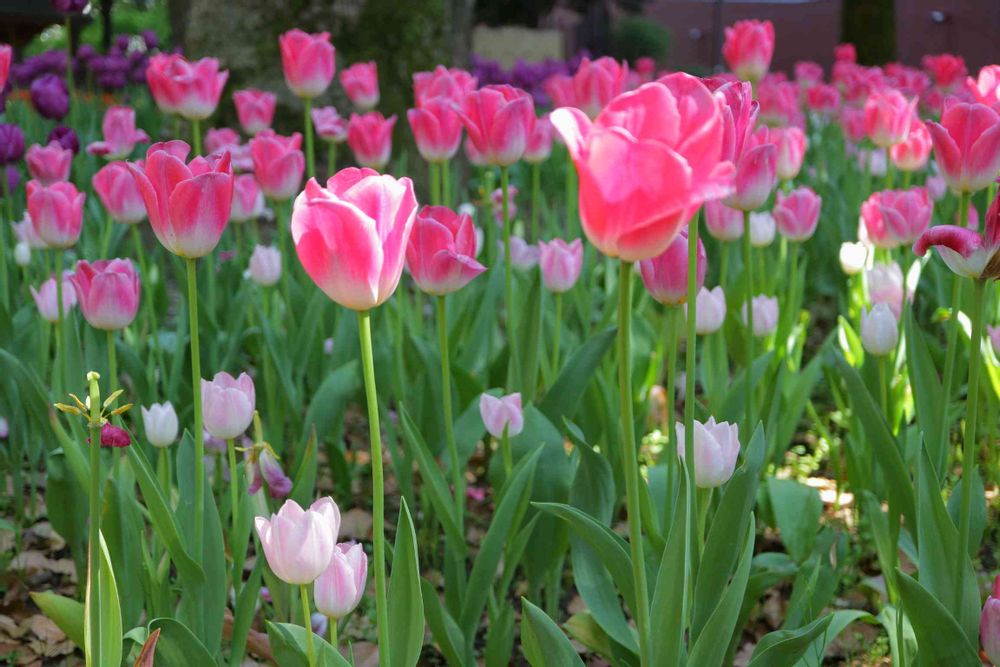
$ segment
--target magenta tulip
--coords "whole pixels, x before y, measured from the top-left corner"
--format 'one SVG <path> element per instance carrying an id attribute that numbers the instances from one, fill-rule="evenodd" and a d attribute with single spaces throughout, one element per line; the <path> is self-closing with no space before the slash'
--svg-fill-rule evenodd
<path id="1" fill-rule="evenodd" d="M 348 97 L 354 106 L 361 111 L 370 111 L 377 106 L 380 98 L 377 65 L 374 61 L 364 63 L 355 63 L 340 73 L 340 83 Z"/>
<path id="2" fill-rule="evenodd" d="M 444 98 L 432 98 L 424 102 L 422 106 L 408 110 L 407 117 L 413 133 L 418 152 L 425 161 L 432 163 L 439 163 L 449 160 L 455 156 L 461 144 L 463 125 L 451 101 Z"/>
<path id="3" fill-rule="evenodd" d="M 550 157 L 555 130 L 547 114 L 537 119 L 533 130 L 528 139 L 523 157 L 524 161 L 530 164 L 537 164 L 545 161 Z"/>
<path id="4" fill-rule="evenodd" d="M 48 247 L 62 249 L 72 247 L 80 237 L 83 221 L 83 209 L 86 197 L 85 193 L 80 193 L 72 183 L 58 182 L 46 187 L 35 181 L 29 181 L 26 188 L 27 194 L 27 208 L 35 231 Z"/>
<path id="5" fill-rule="evenodd" d="M 725 41 L 722 52 L 728 66 L 739 78 L 754 82 L 760 81 L 769 70 L 775 46 L 775 36 L 773 24 L 769 21 L 742 20 L 725 29 Z"/>
<path id="6" fill-rule="evenodd" d="M 72 151 L 64 148 L 56 141 L 52 141 L 46 146 L 35 144 L 28 149 L 25 159 L 30 176 L 42 186 L 48 186 L 55 183 L 68 181 L 73 157 Z"/>
<path id="7" fill-rule="evenodd" d="M 932 121 L 927 122 L 934 148 L 935 157 L 942 176 L 953 191 L 960 192 L 974 192 L 985 188 L 996 179 L 1000 168 L 1000 115 L 992 109 L 981 104 L 951 103 L 943 113 L 940 124 Z"/>
<path id="8" fill-rule="evenodd" d="M 253 164 L 253 173 L 263 193 L 273 201 L 281 202 L 292 198 L 300 189 L 305 167 L 305 157 L 300 148 L 302 137 L 297 132 L 288 137 L 278 135 L 270 130 L 264 130 L 250 140 L 250 151 Z"/>
<path id="9" fill-rule="evenodd" d="M 176 113 L 189 120 L 203 120 L 212 115 L 217 107 L 223 89 L 228 78 L 228 71 L 219 71 L 219 61 L 214 58 L 205 58 L 191 63 L 179 54 L 160 54 L 152 56 L 147 71 L 147 80 L 151 93 L 161 110 L 168 113 Z"/>
<path id="10" fill-rule="evenodd" d="M 531 97 L 522 90 L 506 85 L 490 85 L 468 94 L 457 109 L 468 134 L 468 140 L 486 163 L 495 166 L 510 166 L 522 157 L 535 123 L 534 105 Z"/>
<path id="11" fill-rule="evenodd" d="M 822 200 L 811 188 L 803 186 L 786 194 L 780 191 L 776 194 L 776 202 L 773 212 L 777 229 L 784 237 L 793 242 L 802 242 L 812 237 L 818 224 Z"/>
<path id="12" fill-rule="evenodd" d="M 770 139 L 777 146 L 776 167 L 776 174 L 778 179 L 782 181 L 788 181 L 797 177 L 802 166 L 807 146 L 806 136 L 802 130 L 796 127 L 788 127 L 784 128 L 775 128 L 770 131 Z"/>
<path id="13" fill-rule="evenodd" d="M 768 127 L 762 126 L 747 138 L 743 152 L 736 163 L 735 192 L 725 200 L 726 205 L 745 211 L 751 211 L 760 207 L 767 201 L 776 183 L 777 149 L 770 141 Z"/>
<path id="14" fill-rule="evenodd" d="M 589 118 L 594 119 L 612 100 L 626 91 L 628 79 L 628 65 L 609 57 L 601 57 L 594 61 L 585 57 L 572 77 L 574 106 L 584 112 Z"/>
<path id="15" fill-rule="evenodd" d="M 924 256 L 929 248 L 935 247 L 941 258 L 954 273 L 963 276 L 978 279 L 997 279 L 1000 275 L 1000 197 L 996 197 L 990 206 L 986 216 L 984 234 L 967 228 L 949 225 L 939 225 L 924 231 L 914 245 L 914 252 L 919 256 Z"/>
<path id="16" fill-rule="evenodd" d="M 77 263 L 76 270 L 71 279 L 82 314 L 89 324 L 96 329 L 113 331 L 126 328 L 133 322 L 138 311 L 141 289 L 140 279 L 130 259 L 114 259 L 112 260 L 101 260 L 91 263 L 82 260 Z"/>
<path id="17" fill-rule="evenodd" d="M 379 171 L 383 170 L 389 162 L 392 148 L 392 130 L 398 118 L 394 115 L 387 119 L 380 112 L 370 112 L 360 115 L 352 113 L 348 126 L 347 141 L 359 165 Z"/>
<path id="18" fill-rule="evenodd" d="M 639 265 L 642 279 L 647 290 L 657 302 L 670 306 L 677 306 L 686 303 L 688 295 L 687 275 L 688 269 L 688 236 L 687 229 L 683 229 L 663 253 L 653 258 L 640 261 Z M 707 269 L 707 257 L 703 243 L 699 237 L 697 252 L 696 281 L 698 290 L 703 286 Z"/>
<path id="19" fill-rule="evenodd" d="M 240 125 L 247 134 L 253 136 L 270 127 L 273 121 L 276 105 L 276 96 L 272 93 L 256 89 L 246 89 L 233 92 L 233 101 L 235 105 Z"/>
<path id="20" fill-rule="evenodd" d="M 916 99 L 908 100 L 899 90 L 888 88 L 874 90 L 868 97 L 864 106 L 864 118 L 866 135 L 877 147 L 886 148 L 901 142 L 908 136 L 910 126 L 915 116 Z"/>
<path id="21" fill-rule="evenodd" d="M 117 222 L 127 224 L 134 224 L 142 221 L 146 216 L 146 207 L 135 180 L 126 163 L 121 161 L 108 163 L 95 173 L 92 179 L 93 188 L 109 216 Z"/>
<path id="22" fill-rule="evenodd" d="M 927 165 L 932 147 L 932 140 L 926 125 L 918 119 L 914 119 L 906 138 L 901 142 L 894 145 L 890 148 L 890 158 L 897 169 L 906 172 L 913 172 L 921 170 Z"/>
<path id="23" fill-rule="evenodd" d="M 862 204 L 861 216 L 869 241 L 877 247 L 890 249 L 903 245 L 911 246 L 930 225 L 933 207 L 927 188 L 916 187 L 906 190 L 875 192 Z"/>
<path id="24" fill-rule="evenodd" d="M 281 35 L 279 40 L 285 81 L 291 91 L 297 96 L 304 99 L 312 99 L 323 93 L 329 87 L 335 72 L 335 50 L 330 41 L 329 32 L 310 34 L 298 29 L 293 29 Z"/>
<path id="25" fill-rule="evenodd" d="M 467 71 L 457 68 L 447 68 L 439 64 L 433 71 L 418 72 L 413 74 L 414 99 L 418 107 L 423 107 L 428 100 L 441 98 L 454 103 L 461 104 L 467 95 L 475 90 L 477 86 L 477 79 Z"/>
<path id="26" fill-rule="evenodd" d="M 406 252 L 406 266 L 418 287 L 423 291 L 433 295 L 444 295 L 458 290 L 487 269 L 476 260 L 476 235 L 471 217 L 467 214 L 457 214 L 449 208 L 441 206 L 424 206 L 416 215 Z"/>

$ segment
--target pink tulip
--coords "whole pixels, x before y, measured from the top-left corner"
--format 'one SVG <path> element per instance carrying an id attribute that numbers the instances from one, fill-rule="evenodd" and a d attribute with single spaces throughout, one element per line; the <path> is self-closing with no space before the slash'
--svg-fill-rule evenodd
<path id="1" fill-rule="evenodd" d="M 704 217 L 707 229 L 710 235 L 721 241 L 733 241 L 741 238 L 744 232 L 744 215 L 742 211 L 727 206 L 719 200 L 711 200 L 704 203 Z"/>
<path id="2" fill-rule="evenodd" d="M 993 588 L 982 609 L 979 632 L 983 650 L 991 663 L 1000 665 L 1000 575 L 994 579 Z"/>
<path id="3" fill-rule="evenodd" d="M 424 292 L 439 296 L 453 292 L 463 287 L 487 269 L 476 260 L 476 235 L 471 216 L 467 214 L 457 214 L 449 208 L 441 206 L 425 206 L 417 213 L 406 251 L 406 266 L 418 287 Z"/>
<path id="4" fill-rule="evenodd" d="M 494 438 L 501 438 L 506 430 L 507 437 L 514 437 L 522 431 L 524 426 L 524 419 L 520 392 L 498 397 L 483 392 L 480 397 L 480 415 L 487 430 Z"/>
<path id="5" fill-rule="evenodd" d="M 926 180 L 925 185 L 932 200 L 935 201 L 940 201 L 947 193 L 947 184 L 941 176 L 937 175 L 929 175 Z"/>
<path id="6" fill-rule="evenodd" d="M 265 208 L 264 195 L 259 186 L 257 180 L 253 174 L 242 174 L 234 177 L 234 193 L 231 210 L 230 220 L 237 223 L 259 218 L 264 214 Z"/>
<path id="7" fill-rule="evenodd" d="M 712 488 L 720 486 L 730 479 L 734 473 L 740 447 L 737 425 L 726 422 L 716 422 L 713 416 L 704 423 L 694 421 L 693 452 L 695 457 L 694 468 L 695 486 L 702 488 Z M 685 424 L 677 422 L 676 427 L 677 453 L 681 461 L 685 461 Z"/>
<path id="8" fill-rule="evenodd" d="M 567 244 L 563 239 L 555 239 L 549 242 L 539 241 L 539 261 L 543 284 L 546 289 L 555 293 L 562 293 L 570 290 L 578 280 L 582 269 L 583 257 L 582 241 L 578 238 Z"/>
<path id="9" fill-rule="evenodd" d="M 282 257 L 280 251 L 272 246 L 256 245 L 249 260 L 248 268 L 251 279 L 258 285 L 266 287 L 275 285 L 280 278 L 282 270 Z"/>
<path id="10" fill-rule="evenodd" d="M 902 270 L 897 262 L 887 263 L 876 263 L 872 268 L 866 271 L 865 275 L 870 301 L 874 304 L 884 304 L 888 306 L 895 316 L 899 318 L 901 313 L 904 295 L 904 279 Z"/>
<path id="11" fill-rule="evenodd" d="M 518 236 L 512 236 L 510 241 L 511 259 L 511 265 L 515 268 L 526 271 L 532 269 L 540 263 L 540 250 L 538 246 L 534 244 L 529 244 L 522 238 Z M 503 242 L 498 240 L 497 245 L 501 256 L 503 252 Z"/>
<path id="12" fill-rule="evenodd" d="M 136 129 L 135 122 L 135 109 L 125 106 L 112 106 L 107 109 L 103 117 L 102 126 L 103 141 L 93 142 L 87 146 L 87 153 L 100 156 L 108 160 L 121 160 L 128 157 L 132 152 L 136 144 L 149 142 L 150 138 L 145 131 Z"/>
<path id="13" fill-rule="evenodd" d="M 413 186 L 409 178 L 396 179 L 369 169 L 348 168 L 331 177 L 324 188 L 311 178 L 305 189 L 295 200 L 291 223 L 292 236 L 299 259 L 308 275 L 334 301 L 353 310 L 366 311 L 386 301 L 396 289 L 403 269 L 406 250 L 417 209 Z"/>
<path id="14" fill-rule="evenodd" d="M 279 40 L 285 81 L 291 91 L 297 96 L 304 99 L 312 99 L 323 93 L 329 87 L 335 72 L 335 50 L 330 41 L 329 32 L 310 34 L 298 29 L 293 29 L 280 36 Z"/>
<path id="15" fill-rule="evenodd" d="M 544 80 L 543 85 L 543 89 L 550 99 L 554 108 L 565 107 L 575 107 L 579 108 L 572 77 L 565 74 L 556 73 L 551 75 Z"/>
<path id="16" fill-rule="evenodd" d="M 929 247 L 936 247 L 941 258 L 953 272 L 962 276 L 979 279 L 995 279 L 1000 277 L 1000 197 L 995 198 L 987 211 L 984 234 L 963 227 L 948 225 L 939 225 L 924 231 L 914 245 L 914 252 L 919 256 L 925 255 Z"/>
<path id="17" fill-rule="evenodd" d="M 72 151 L 64 148 L 56 141 L 52 141 L 46 146 L 35 144 L 30 147 L 26 154 L 26 162 L 30 176 L 42 186 L 48 186 L 60 182 L 68 181 L 73 157 Z"/>
<path id="18" fill-rule="evenodd" d="M 11 46 L 7 44 L 0 44 L 0 91 L 5 87 L 8 77 L 13 55 L 13 50 Z"/>
<path id="19" fill-rule="evenodd" d="M 687 302 L 688 290 L 687 280 L 688 264 L 688 232 L 686 228 L 681 230 L 663 253 L 651 259 L 641 260 L 639 264 L 642 280 L 647 290 L 657 302 L 670 306 L 678 306 Z M 707 257 L 703 243 L 699 237 L 697 252 L 696 281 L 698 290 L 703 286 L 707 269 Z"/>
<path id="20" fill-rule="evenodd" d="M 255 135 L 271 126 L 276 108 L 276 96 L 272 93 L 256 89 L 246 89 L 233 92 L 233 101 L 236 107 L 238 119 L 243 130 L 249 135 Z"/>
<path id="21" fill-rule="evenodd" d="M 504 204 L 503 191 L 500 187 L 491 192 L 490 198 L 494 219 L 498 226 L 502 226 L 503 222 L 503 202 Z M 512 185 L 508 187 L 507 196 L 507 213 L 510 220 L 514 220 L 517 215 L 517 198 L 519 191 L 517 187 Z"/>
<path id="22" fill-rule="evenodd" d="M 952 190 L 959 192 L 974 192 L 985 188 L 996 179 L 1000 166 L 1000 115 L 987 106 L 980 104 L 952 103 L 943 113 L 940 124 L 932 121 L 927 122 L 934 148 L 935 157 L 942 176 Z"/>
<path id="23" fill-rule="evenodd" d="M 59 313 L 56 282 L 54 276 L 42 283 L 38 290 L 31 286 L 30 291 L 42 318 L 48 322 L 53 323 L 59 321 Z M 63 318 L 77 303 L 76 293 L 72 283 L 72 272 L 64 271 L 62 279 L 62 312 Z"/>
<path id="24" fill-rule="evenodd" d="M 855 63 L 857 58 L 855 45 L 851 43 L 841 43 L 834 47 L 834 57 L 837 62 L 846 62 Z"/>
<path id="25" fill-rule="evenodd" d="M 311 112 L 314 128 L 318 137 L 325 141 L 336 143 L 341 143 L 347 139 L 348 127 L 347 121 L 340 116 L 333 106 L 313 108 Z"/>
<path id="26" fill-rule="evenodd" d="M 776 197 L 776 202 L 773 212 L 777 228 L 784 237 L 793 242 L 803 242 L 812 237 L 818 224 L 822 200 L 811 188 L 804 186 L 796 189 L 787 194 L 779 191 Z"/>
<path id="27" fill-rule="evenodd" d="M 477 79 L 466 71 L 458 68 L 449 69 L 439 64 L 433 71 L 413 73 L 414 98 L 417 106 L 422 107 L 431 99 L 441 98 L 454 103 L 461 104 L 467 95 L 475 90 L 477 86 Z"/>
<path id="28" fill-rule="evenodd" d="M 95 173 L 92 179 L 93 188 L 109 216 L 117 222 L 127 224 L 134 224 L 142 221 L 146 216 L 146 210 L 145 205 L 135 180 L 125 162 L 117 161 L 108 163 Z"/>
<path id="29" fill-rule="evenodd" d="M 35 231 L 48 247 L 62 249 L 72 247 L 80 237 L 83 220 L 83 209 L 86 197 L 85 193 L 80 193 L 72 183 L 59 182 L 45 187 L 36 181 L 29 181 L 26 187 L 27 195 L 27 208 Z"/>
<path id="30" fill-rule="evenodd" d="M 952 54 L 945 53 L 936 55 L 923 55 L 921 62 L 922 67 L 932 78 L 936 87 L 943 90 L 949 90 L 954 88 L 964 81 L 967 75 L 967 69 L 963 58 Z"/>
<path id="31" fill-rule="evenodd" d="M 840 109 L 839 119 L 841 127 L 847 140 L 852 144 L 860 144 L 865 138 L 865 113 L 863 109 L 847 106 L 845 106 Z"/>
<path id="32" fill-rule="evenodd" d="M 218 105 L 222 91 L 228 78 L 228 71 L 219 71 L 219 61 L 214 58 L 205 58 L 191 63 L 179 54 L 161 54 L 151 56 L 147 73 L 147 80 L 151 93 L 161 110 L 168 113 L 176 113 L 189 120 L 204 120 L 213 114 Z"/>
<path id="33" fill-rule="evenodd" d="M 389 162 L 392 146 L 392 130 L 398 118 L 394 115 L 387 119 L 380 112 L 369 112 L 361 115 L 352 114 L 349 121 L 347 142 L 359 164 L 363 167 L 367 167 L 379 171 L 383 170 Z"/>
<path id="34" fill-rule="evenodd" d="M 253 381 L 246 373 L 241 373 L 237 379 L 225 372 L 218 372 L 210 382 L 201 378 L 202 402 L 205 429 L 213 436 L 223 440 L 233 439 L 242 434 L 249 426 L 252 421 L 255 407 L 255 389 Z"/>
<path id="35" fill-rule="evenodd" d="M 153 144 L 149 149 L 144 166 L 133 164 L 129 165 L 145 203 L 151 226 L 160 243 L 172 253 L 188 258 L 195 258 L 207 255 L 216 247 L 230 217 L 234 181 L 228 151 L 218 160 L 195 157 L 189 164 L 184 163 L 191 148 L 182 140 Z"/>
<path id="36" fill-rule="evenodd" d="M 798 174 L 801 168 L 807 147 L 806 137 L 803 131 L 796 127 L 774 128 L 770 132 L 771 141 L 777 146 L 776 167 L 776 173 L 779 180 L 786 181 L 794 179 Z"/>
<path id="37" fill-rule="evenodd" d="M 221 158 L 223 153 L 228 152 L 234 172 L 249 172 L 253 170 L 253 162 L 249 144 L 242 144 L 242 138 L 239 133 L 227 127 L 209 129 L 206 134 L 204 144 L 206 155 L 215 159 Z"/>
<path id="38" fill-rule="evenodd" d="M 537 164 L 546 161 L 551 155 L 554 132 L 554 128 L 547 114 L 537 119 L 533 130 L 528 139 L 523 157 L 524 161 L 530 164 Z"/>
<path id="39" fill-rule="evenodd" d="M 317 610 L 335 622 L 351 613 L 357 606 L 364 595 L 368 569 L 367 556 L 361 544 L 355 543 L 339 543 L 332 552 L 330 563 L 322 574 L 316 579 L 314 587 L 314 597 Z"/>
<path id="40" fill-rule="evenodd" d="M 912 245 L 923 232 L 930 226 L 933 204 L 926 188 L 915 187 L 907 190 L 875 192 L 862 204 L 861 216 L 869 241 L 877 247 L 891 249 L 901 245 Z"/>
<path id="41" fill-rule="evenodd" d="M 326 569 L 336 546 L 336 532 L 332 530 L 327 517 L 312 508 L 304 510 L 293 500 L 289 499 L 282 505 L 277 514 L 272 514 L 270 519 L 261 516 L 255 517 L 255 525 L 267 562 L 276 577 L 289 584 L 302 585 L 313 583 Z"/>
<path id="42" fill-rule="evenodd" d="M 700 80 L 685 74 L 674 74 L 624 94 L 612 101 L 593 123 L 579 109 L 559 108 L 551 114 L 552 122 L 563 138 L 579 173 L 579 208 L 586 237 L 604 254 L 631 262 L 651 258 L 662 253 L 703 202 L 731 192 L 732 165 L 722 160 L 724 126 L 720 104 Z M 638 176 L 649 172 L 661 175 L 656 180 Z"/>
<path id="43" fill-rule="evenodd" d="M 522 157 L 535 123 L 534 105 L 531 97 L 522 90 L 506 85 L 493 85 L 484 87 L 466 96 L 458 112 L 468 134 L 468 140 L 487 164 L 494 166 L 508 166 L 515 163 Z"/>
<path id="44" fill-rule="evenodd" d="M 747 138 L 743 152 L 736 163 L 735 192 L 723 201 L 729 206 L 744 211 L 751 211 L 760 207 L 767 201 L 776 183 L 777 148 L 770 140 L 769 128 L 762 126 Z"/>
<path id="45" fill-rule="evenodd" d="M 753 325 L 753 335 L 757 337 L 764 337 L 769 335 L 774 332 L 777 326 L 779 313 L 779 306 L 777 297 L 770 297 L 766 295 L 760 295 L 753 297 L 752 301 L 753 315 L 754 320 Z M 747 306 L 745 302 L 742 307 L 742 318 L 745 325 L 747 322 Z"/>
<path id="46" fill-rule="evenodd" d="M 873 91 L 869 96 L 864 106 L 865 131 L 869 139 L 878 147 L 885 148 L 902 142 L 908 135 L 910 126 L 915 116 L 916 99 L 909 100 L 899 91 L 895 89 L 882 89 Z"/>
<path id="47" fill-rule="evenodd" d="M 987 326 L 987 333 L 992 345 L 995 354 L 1000 358 L 1000 326 Z"/>
<path id="48" fill-rule="evenodd" d="M 82 260 L 77 263 L 76 270 L 71 279 L 82 314 L 89 324 L 96 329 L 115 331 L 126 328 L 134 321 L 139 306 L 141 289 L 140 279 L 130 259 L 114 259 L 112 260 L 101 260 L 91 263 Z"/>
<path id="49" fill-rule="evenodd" d="M 761 80 L 769 70 L 775 46 L 775 36 L 773 24 L 769 21 L 742 20 L 725 29 L 725 42 L 722 52 L 728 66 L 739 78 L 755 82 Z"/>
<path id="50" fill-rule="evenodd" d="M 801 91 L 795 83 L 786 81 L 774 81 L 776 75 L 770 74 L 757 86 L 756 94 L 759 105 L 759 116 L 762 123 L 776 127 L 805 127 L 805 118 L 802 112 L 800 102 Z"/>
<path id="51" fill-rule="evenodd" d="M 912 172 L 921 170 L 927 165 L 932 146 L 931 137 L 926 125 L 918 119 L 914 119 L 907 137 L 901 142 L 892 146 L 890 150 L 890 158 L 898 170 Z"/>
<path id="52" fill-rule="evenodd" d="M 11 227 L 15 241 L 26 245 L 31 249 L 44 249 L 48 246 L 37 233 L 34 226 L 29 212 L 26 211 L 23 219 L 19 222 L 12 222 Z"/>
<path id="53" fill-rule="evenodd" d="M 259 489 L 260 481 L 266 482 L 268 489 L 268 494 L 275 499 L 285 498 L 289 495 L 294 485 L 292 480 L 286 475 L 279 461 L 272 453 L 271 449 L 265 446 L 260 452 L 258 459 L 258 469 L 260 474 L 257 478 L 259 488 L 251 490 L 248 486 L 248 493 L 253 494 Z"/>
<path id="54" fill-rule="evenodd" d="M 455 156 L 461 143 L 463 125 L 451 101 L 444 98 L 432 98 L 424 102 L 422 106 L 408 110 L 407 115 L 419 153 L 424 160 L 431 163 L 439 163 L 449 160 Z"/>
<path id="55" fill-rule="evenodd" d="M 340 73 L 340 82 L 346 94 L 354 106 L 361 111 L 369 111 L 375 108 L 378 104 L 380 97 L 378 79 L 377 64 L 373 61 L 365 63 L 355 63 Z"/>
<path id="56" fill-rule="evenodd" d="M 966 89 L 970 92 L 977 102 L 991 107 L 996 111 L 1000 112 L 1000 65 L 987 65 L 980 70 L 977 79 L 967 78 L 966 83 Z"/>
<path id="57" fill-rule="evenodd" d="M 836 113 L 840 106 L 840 94 L 838 90 L 835 86 L 824 84 L 818 84 L 806 90 L 806 104 L 808 108 L 814 112 L 828 116 L 832 116 Z"/>
<path id="58" fill-rule="evenodd" d="M 286 201 L 299 192 L 305 167 L 305 157 L 300 148 L 302 137 L 298 132 L 289 137 L 278 135 L 271 130 L 266 130 L 257 134 L 250 142 L 250 151 L 253 164 L 254 176 L 265 196 L 276 202 Z"/>
<path id="59" fill-rule="evenodd" d="M 824 76 L 824 71 L 822 65 L 813 61 L 800 61 L 795 63 L 794 67 L 795 81 L 802 89 L 807 89 L 823 82 Z"/>
<path id="60" fill-rule="evenodd" d="M 601 57 L 594 61 L 584 58 L 572 77 L 574 105 L 585 113 L 589 118 L 594 119 L 608 104 L 613 99 L 626 91 L 628 72 L 628 66 L 609 57 Z"/>

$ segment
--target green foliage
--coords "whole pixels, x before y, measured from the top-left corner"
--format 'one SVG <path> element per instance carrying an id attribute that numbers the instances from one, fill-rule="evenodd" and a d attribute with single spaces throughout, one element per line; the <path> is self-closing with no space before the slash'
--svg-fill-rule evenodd
<path id="1" fill-rule="evenodd" d="M 633 63 L 641 57 L 650 57 L 658 62 L 662 62 L 669 56 L 671 45 L 671 34 L 669 30 L 656 21 L 637 16 L 627 16 L 617 21 L 612 30 L 609 54 L 618 59 Z"/>

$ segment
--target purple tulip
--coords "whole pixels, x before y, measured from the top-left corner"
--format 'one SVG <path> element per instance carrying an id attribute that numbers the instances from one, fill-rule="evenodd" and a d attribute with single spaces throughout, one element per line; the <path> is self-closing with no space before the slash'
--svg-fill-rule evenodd
<path id="1" fill-rule="evenodd" d="M 68 149 L 72 151 L 75 156 L 80 152 L 80 145 L 78 137 L 75 131 L 69 127 L 60 125 L 54 128 L 47 137 L 47 142 L 57 141 L 64 149 Z"/>
<path id="2" fill-rule="evenodd" d="M 30 98 L 37 112 L 44 118 L 56 120 L 60 120 L 66 116 L 69 110 L 69 98 L 68 91 L 65 81 L 57 75 L 51 74 L 46 74 L 32 81 L 30 89 Z"/>
<path id="3" fill-rule="evenodd" d="M 25 145 L 23 133 L 17 125 L 4 123 L 0 123 L 0 165 L 6 165 L 20 161 L 23 157 L 25 153 Z"/>
<path id="4" fill-rule="evenodd" d="M 6 173 L 8 185 L 8 192 L 15 192 L 20 181 L 20 176 L 18 171 L 14 166 L 8 165 L 6 168 Z"/>
<path id="5" fill-rule="evenodd" d="M 54 10 L 61 13 L 78 13 L 83 11 L 89 3 L 89 0 L 51 0 L 51 5 Z"/>
<path id="6" fill-rule="evenodd" d="M 159 39 L 154 30 L 148 29 L 142 31 L 140 34 L 147 50 L 152 50 L 158 48 L 159 44 Z"/>

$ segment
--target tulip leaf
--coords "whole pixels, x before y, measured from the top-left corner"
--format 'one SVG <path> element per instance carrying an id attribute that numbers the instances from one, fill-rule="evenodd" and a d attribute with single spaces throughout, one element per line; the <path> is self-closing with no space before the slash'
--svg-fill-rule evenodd
<path id="1" fill-rule="evenodd" d="M 769 633 L 760 639 L 754 650 L 749 667 L 782 667 L 796 664 L 813 645 L 814 641 L 828 629 L 833 619 L 833 614 L 828 614 L 805 626 L 794 630 L 780 630 Z"/>
<path id="2" fill-rule="evenodd" d="M 791 479 L 768 478 L 767 488 L 780 536 L 791 557 L 801 563 L 808 557 L 812 550 L 823 506 L 818 490 Z"/>
<path id="3" fill-rule="evenodd" d="M 518 317 L 516 322 L 519 330 L 516 335 L 520 336 L 519 347 L 520 362 L 519 377 L 514 378 L 520 388 L 525 402 L 529 403 L 534 400 L 534 393 L 538 383 L 540 347 L 544 339 L 541 334 L 542 325 L 541 304 L 541 285 L 540 272 L 534 271 L 531 278 L 531 284 L 526 296 L 522 296 L 517 300 L 521 303 L 516 310 Z"/>
<path id="4" fill-rule="evenodd" d="M 274 660 L 279 667 L 308 667 L 307 640 L 306 629 L 300 626 L 288 623 L 276 623 L 268 621 L 266 625 L 267 632 Z M 316 666 L 329 667 L 351 667 L 351 663 L 346 660 L 336 649 L 321 637 L 314 633 L 312 638 L 316 657 Z M 187 663 L 188 666 L 203 663 Z"/>
<path id="5" fill-rule="evenodd" d="M 683 664 L 682 657 L 685 651 L 684 636 L 685 632 L 683 598 L 686 574 L 685 569 L 685 543 L 687 535 L 687 496 L 682 484 L 678 495 L 675 514 L 660 562 L 651 601 L 650 616 L 655 618 L 658 628 L 650 638 L 650 651 L 653 657 L 653 664 L 659 667 L 667 667 Z M 702 561 L 708 567 L 709 561 Z"/>
<path id="6" fill-rule="evenodd" d="M 112 665 L 120 664 L 122 655 L 123 633 L 120 603 L 114 572 L 103 535 L 99 536 L 98 583 L 99 599 L 98 613 L 99 633 L 95 634 L 95 630 L 90 623 L 92 598 L 88 580 L 88 587 L 85 604 L 84 631 L 84 641 L 87 648 L 86 652 L 88 656 L 96 654 L 95 650 L 99 652 L 103 664 Z M 90 568 L 94 566 L 91 561 Z"/>
<path id="7" fill-rule="evenodd" d="M 958 623 L 947 609 L 936 599 L 934 595 L 913 578 L 898 569 L 896 573 L 904 610 L 911 624 L 918 643 L 917 665 L 929 667 L 943 665 L 951 667 L 978 667 L 982 664 L 975 649 Z"/>
<path id="8" fill-rule="evenodd" d="M 394 549 L 391 576 L 388 589 L 388 618 L 390 643 L 388 663 L 390 667 L 411 667 L 417 664 L 424 638 L 424 615 L 418 563 L 416 534 L 405 498 L 401 498 L 401 505 Z"/>
<path id="9" fill-rule="evenodd" d="M 85 612 L 84 604 L 76 600 L 53 593 L 49 591 L 30 593 L 31 598 L 47 617 L 51 619 L 66 635 L 70 640 L 80 648 L 84 648 L 85 644 L 84 622 Z"/>
<path id="10" fill-rule="evenodd" d="M 912 308 L 906 308 L 906 324 L 904 328 L 906 348 L 906 357 L 914 403 L 914 413 L 939 481 L 943 480 L 946 470 L 948 451 L 948 442 L 941 440 L 941 421 L 950 402 L 943 394 L 943 387 L 928 347 L 926 337 L 917 324 Z"/>
<path id="11" fill-rule="evenodd" d="M 461 629 L 442 603 L 434 587 L 427 580 L 421 579 L 421 590 L 426 622 L 434 639 L 449 665 L 453 667 L 460 667 L 474 662 L 474 658 L 471 654 L 471 647 L 467 647 Z"/>
<path id="12" fill-rule="evenodd" d="M 559 424 L 562 418 L 571 419 L 576 411 L 591 378 L 614 341 L 617 329 L 611 328 L 600 332 L 589 339 L 569 357 L 555 381 L 545 394 L 537 408 L 554 424 Z"/>
<path id="13" fill-rule="evenodd" d="M 815 636 L 811 645 L 801 655 L 796 665 L 803 667 L 821 667 L 828 645 L 849 626 L 857 621 L 863 621 L 870 624 L 878 623 L 877 619 L 864 610 L 849 609 L 835 611 L 829 614 L 830 622 L 824 631 Z M 781 661 L 779 665 L 793 664 L 791 662 Z M 817 620 L 814 624 L 823 620 L 822 618 Z M 807 628 L 801 628 L 800 632 Z"/>
<path id="14" fill-rule="evenodd" d="M 156 667 L 189 667 L 193 665 L 214 665 L 216 662 L 206 648 L 187 626 L 173 618 L 162 617 L 151 620 L 147 626 L 149 636 L 158 631 L 159 638 L 156 644 L 155 663 Z"/>
<path id="15" fill-rule="evenodd" d="M 540 609 L 522 597 L 522 615 L 521 633 L 522 649 L 529 664 L 533 667 L 583 667 L 583 663 L 570 641 L 559 627 Z"/>
<path id="16" fill-rule="evenodd" d="M 324 379 L 312 397 L 303 422 L 303 433 L 309 433 L 313 426 L 320 440 L 325 441 L 333 435 L 334 427 L 349 401 L 358 390 L 358 364 L 355 359 L 339 367 Z"/>

